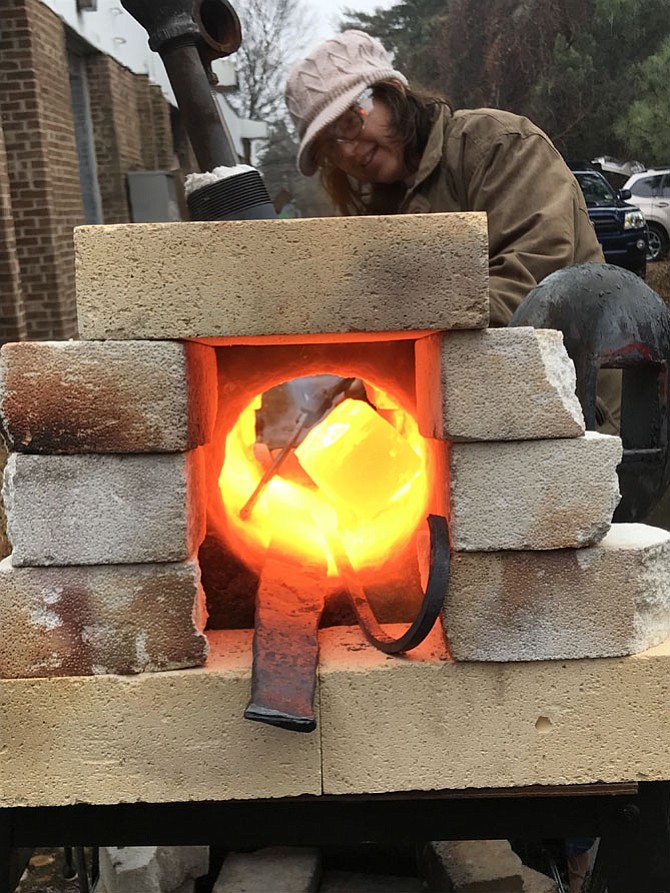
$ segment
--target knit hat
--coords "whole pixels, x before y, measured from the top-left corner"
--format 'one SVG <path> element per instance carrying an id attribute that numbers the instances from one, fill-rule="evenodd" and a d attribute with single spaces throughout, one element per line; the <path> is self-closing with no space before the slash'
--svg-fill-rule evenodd
<path id="1" fill-rule="evenodd" d="M 408 82 L 404 75 L 394 69 L 391 60 L 380 42 L 362 31 L 348 30 L 321 44 L 292 70 L 288 80 L 285 95 L 287 106 L 301 140 L 297 161 L 298 169 L 309 177 L 318 169 L 311 152 L 314 140 L 323 129 L 333 122 L 352 105 L 365 88 L 384 80 L 396 80 L 407 86 Z"/>

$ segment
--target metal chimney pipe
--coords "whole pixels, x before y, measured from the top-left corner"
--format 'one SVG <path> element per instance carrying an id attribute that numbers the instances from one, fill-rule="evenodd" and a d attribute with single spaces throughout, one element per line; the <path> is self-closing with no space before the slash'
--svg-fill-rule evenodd
<path id="1" fill-rule="evenodd" d="M 199 166 L 202 171 L 210 171 L 219 166 L 235 166 L 238 160 L 234 149 L 223 126 L 211 92 L 211 60 L 235 53 L 241 42 L 241 26 L 235 11 L 226 0 L 126 0 L 121 0 L 123 6 L 148 33 L 150 48 L 161 56 Z"/>

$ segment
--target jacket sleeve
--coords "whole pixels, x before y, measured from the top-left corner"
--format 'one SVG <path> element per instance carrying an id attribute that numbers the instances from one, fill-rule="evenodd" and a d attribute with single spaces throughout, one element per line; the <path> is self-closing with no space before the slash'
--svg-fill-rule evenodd
<path id="1" fill-rule="evenodd" d="M 487 135 L 468 134 L 469 150 L 461 155 L 464 166 L 462 184 L 466 191 L 468 209 L 487 212 L 489 230 L 491 325 L 506 325 L 516 308 L 535 285 L 554 270 L 589 259 L 601 263 L 603 258 L 575 179 L 550 141 L 538 130 L 511 132 L 502 128 L 492 135 L 489 126 Z M 588 243 L 577 260 L 579 241 Z"/>

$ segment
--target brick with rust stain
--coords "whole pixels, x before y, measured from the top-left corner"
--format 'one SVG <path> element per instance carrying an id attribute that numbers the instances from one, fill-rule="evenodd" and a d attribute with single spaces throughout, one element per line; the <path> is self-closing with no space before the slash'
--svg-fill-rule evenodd
<path id="1" fill-rule="evenodd" d="M 38 453 L 127 453 L 184 451 L 203 444 L 211 437 L 217 408 L 216 356 L 212 348 L 194 343 L 137 341 L 123 342 L 30 342 L 6 344 L 0 352 L 0 420 L 11 450 Z"/>
<path id="2" fill-rule="evenodd" d="M 22 678 L 102 674 L 106 673 L 125 674 L 185 668 L 202 665 L 207 657 L 207 642 L 202 632 L 206 618 L 198 565 L 194 560 L 171 564 L 161 564 L 42 568 L 14 568 L 9 557 L 0 563 L 0 678 Z"/>

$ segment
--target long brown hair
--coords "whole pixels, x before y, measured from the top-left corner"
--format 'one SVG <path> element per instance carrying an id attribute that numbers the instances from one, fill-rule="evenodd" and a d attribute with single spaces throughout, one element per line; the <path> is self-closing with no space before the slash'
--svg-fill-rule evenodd
<path id="1" fill-rule="evenodd" d="M 449 105 L 445 99 L 424 95 L 401 87 L 398 82 L 383 81 L 373 85 L 373 98 L 381 102 L 389 109 L 392 130 L 404 148 L 404 160 L 408 170 L 416 171 L 427 142 L 435 116 L 436 105 Z M 395 213 L 407 189 L 403 182 L 387 184 L 362 184 L 347 175 L 325 156 L 319 160 L 319 170 L 321 183 L 338 211 L 345 216 L 381 213 Z"/>

